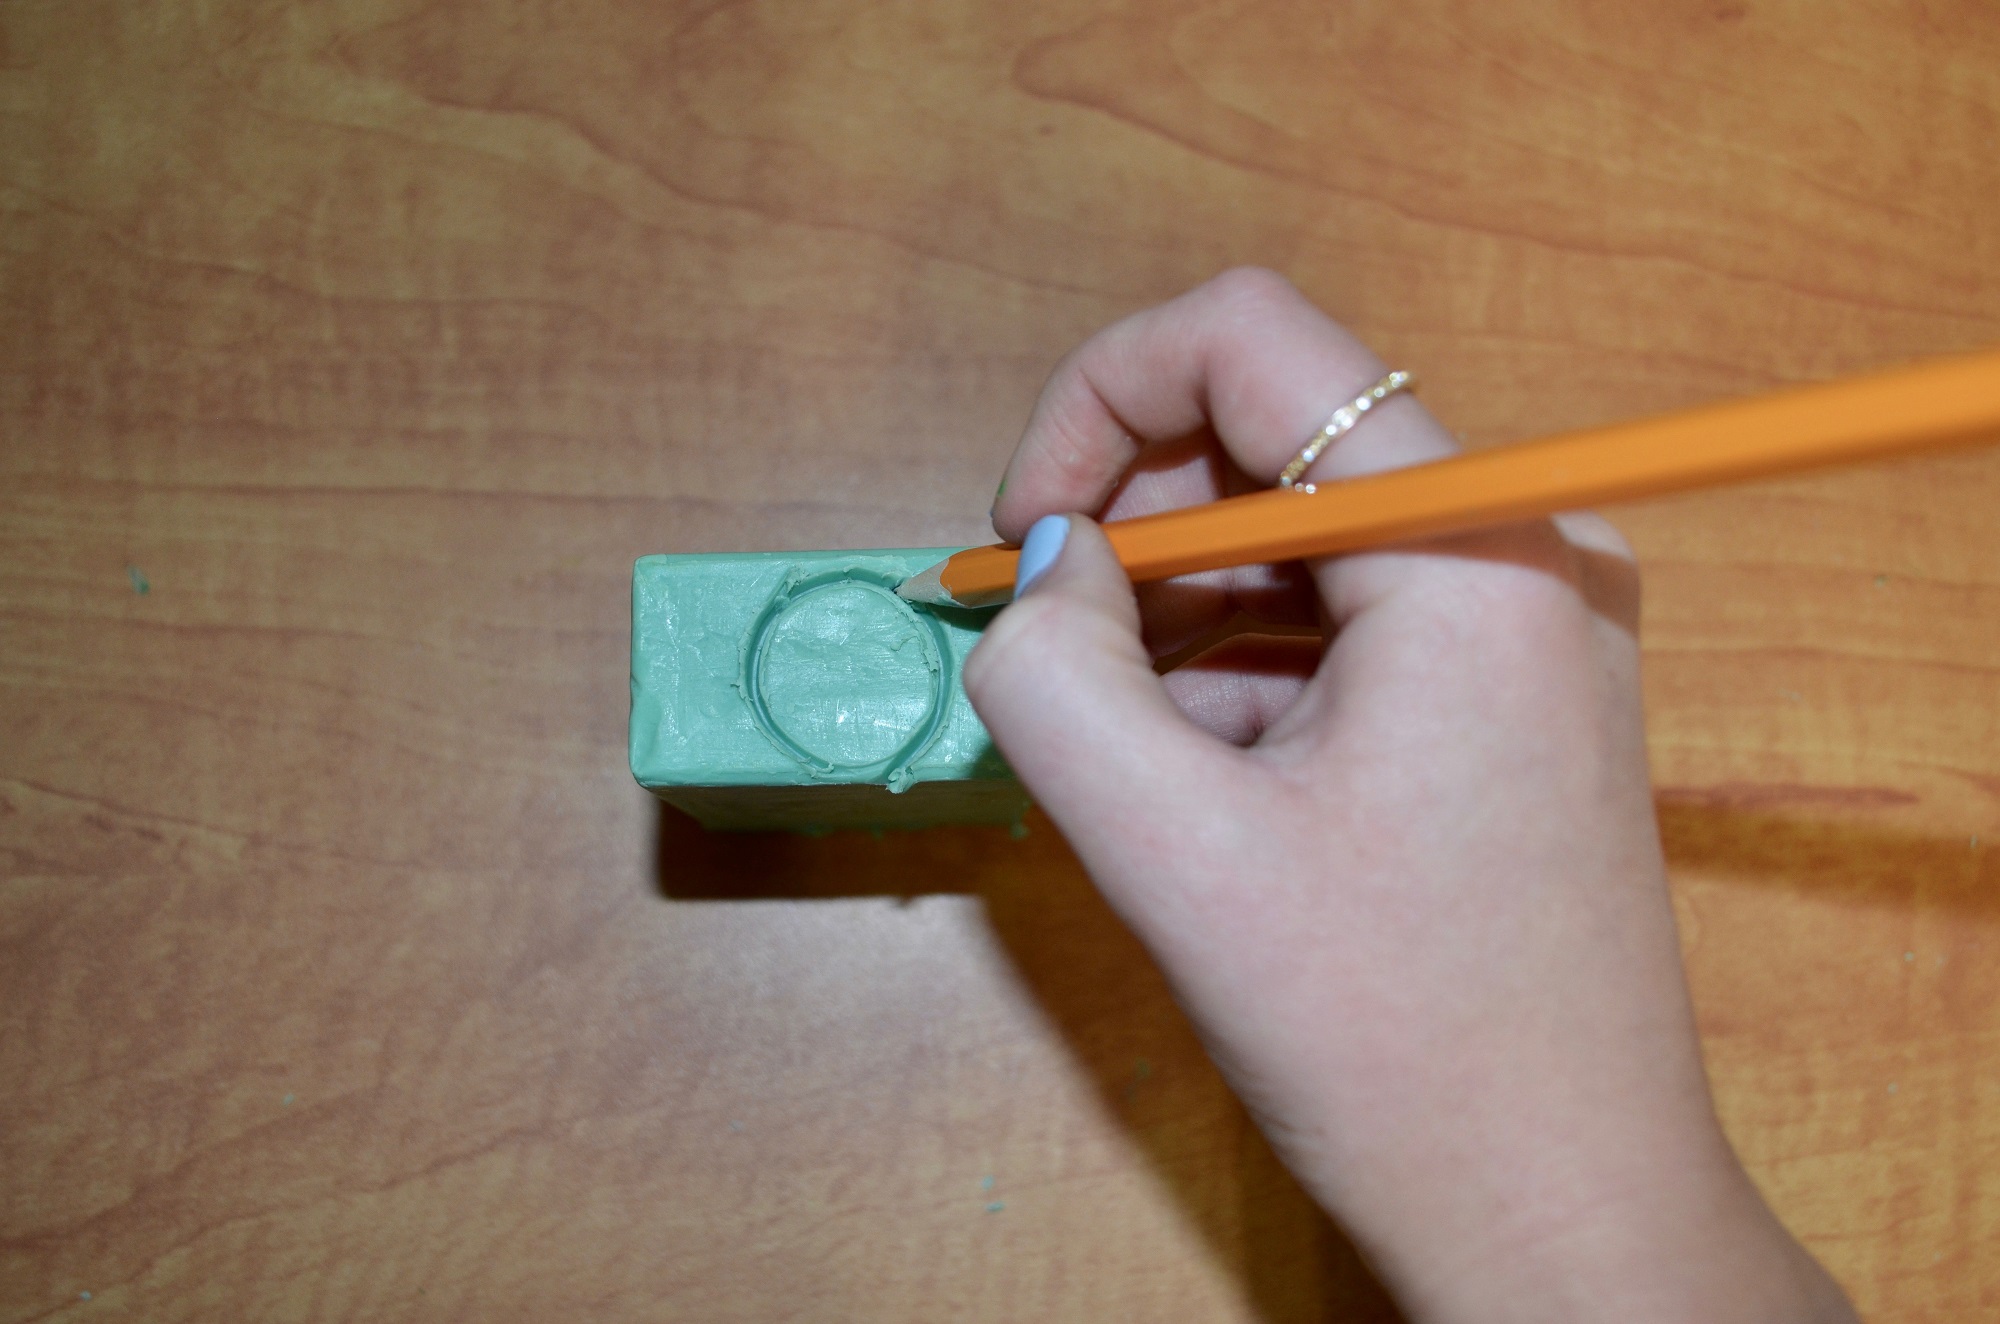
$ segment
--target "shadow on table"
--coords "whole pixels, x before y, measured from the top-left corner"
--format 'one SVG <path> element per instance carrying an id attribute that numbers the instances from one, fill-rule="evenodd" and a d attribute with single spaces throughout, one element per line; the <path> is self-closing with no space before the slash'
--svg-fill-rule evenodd
<path id="1" fill-rule="evenodd" d="M 876 836 L 854 831 L 815 837 L 785 834 L 710 834 L 672 808 L 661 806 L 656 862 L 659 891 L 673 901 L 753 901 L 959 894 L 980 896 L 996 936 L 1112 1112 L 1222 1263 L 1232 1266 L 1261 1319 L 1273 1324 L 1325 1320 L 1360 1323 L 1401 1318 L 1350 1242 L 1293 1181 L 1212 1065 L 1149 956 L 1109 910 L 1056 830 L 1036 813 L 1024 838 L 999 828 L 951 828 Z"/>
<path id="2" fill-rule="evenodd" d="M 669 900 L 743 901 L 960 894 L 980 896 L 1001 943 L 1112 1109 L 1221 1259 L 1233 1266 L 1265 1321 L 1397 1319 L 1395 1309 L 1349 1242 L 1294 1183 L 1218 1076 L 1151 960 L 1106 906 L 1057 832 L 1037 813 L 1025 839 L 991 827 L 870 835 L 709 834 L 675 810 L 660 807 L 658 887 Z M 1817 819 L 1669 795 L 1658 806 L 1669 863 L 1750 885 L 1798 888 L 1884 905 L 1909 905 L 1920 887 L 1934 904 L 2000 915 L 2000 854 L 1962 838 L 1934 839 L 1852 821 Z"/>

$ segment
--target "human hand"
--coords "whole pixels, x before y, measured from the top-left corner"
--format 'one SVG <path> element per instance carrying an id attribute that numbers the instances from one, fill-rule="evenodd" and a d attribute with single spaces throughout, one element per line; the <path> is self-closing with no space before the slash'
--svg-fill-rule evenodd
<path id="1" fill-rule="evenodd" d="M 1103 331 L 1065 359 L 1044 390 L 994 506 L 995 530 L 1060 554 L 992 624 L 965 667 L 965 687 L 1001 750 L 1165 972 L 1217 1061 L 1290 1168 L 1353 1235 L 1415 1319 L 1852 1320 L 1837 1287 L 1771 1216 L 1719 1130 L 1700 1059 L 1653 816 L 1639 694 L 1638 578 L 1627 546 L 1602 520 L 1579 515 L 1287 568 L 1250 567 L 1132 589 L 1091 519 L 1036 526 L 1061 511 L 1128 517 L 1267 485 L 1326 416 L 1384 373 L 1374 356 L 1274 274 L 1239 270 Z M 1318 482 L 1447 456 L 1452 441 L 1412 397 L 1392 397 L 1316 462 Z M 1152 664 L 1241 611 L 1266 621 L 1322 622 L 1331 642 L 1239 638 L 1160 678 Z"/>

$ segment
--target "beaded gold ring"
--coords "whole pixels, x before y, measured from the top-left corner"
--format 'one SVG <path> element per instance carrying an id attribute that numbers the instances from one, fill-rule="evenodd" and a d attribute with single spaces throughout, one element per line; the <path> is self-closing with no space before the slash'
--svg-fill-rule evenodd
<path id="1" fill-rule="evenodd" d="M 1340 407 L 1285 467 L 1278 478 L 1277 487 L 1308 494 L 1316 490 L 1315 485 L 1299 481 L 1310 467 L 1330 445 L 1352 430 L 1371 409 L 1392 395 L 1413 388 L 1415 381 L 1414 375 L 1404 371 L 1392 371 L 1348 403 Z"/>

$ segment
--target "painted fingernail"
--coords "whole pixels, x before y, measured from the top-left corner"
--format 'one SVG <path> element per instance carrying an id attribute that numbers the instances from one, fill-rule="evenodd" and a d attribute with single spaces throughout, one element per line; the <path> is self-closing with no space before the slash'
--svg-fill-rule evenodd
<path id="1" fill-rule="evenodd" d="M 1032 526 L 1023 542 L 1018 560 L 1015 593 L 1016 599 L 1031 590 L 1056 562 L 1065 544 L 1069 528 L 1067 516 L 1049 515 L 1041 518 Z"/>
<path id="2" fill-rule="evenodd" d="M 1005 491 L 1007 481 L 1003 478 L 999 485 L 992 503 L 989 509 L 989 519 L 993 518 L 997 511 L 998 504 Z"/>

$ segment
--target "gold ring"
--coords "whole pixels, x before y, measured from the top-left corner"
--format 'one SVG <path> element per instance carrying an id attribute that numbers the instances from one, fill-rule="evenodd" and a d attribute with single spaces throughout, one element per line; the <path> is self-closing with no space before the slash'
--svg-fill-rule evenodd
<path id="1" fill-rule="evenodd" d="M 1348 403 L 1340 407 L 1285 467 L 1278 479 L 1279 488 L 1311 494 L 1316 491 L 1315 485 L 1299 481 L 1310 467 L 1331 444 L 1353 429 L 1369 410 L 1390 396 L 1415 386 L 1414 374 L 1403 371 L 1391 371 L 1372 386 Z"/>

